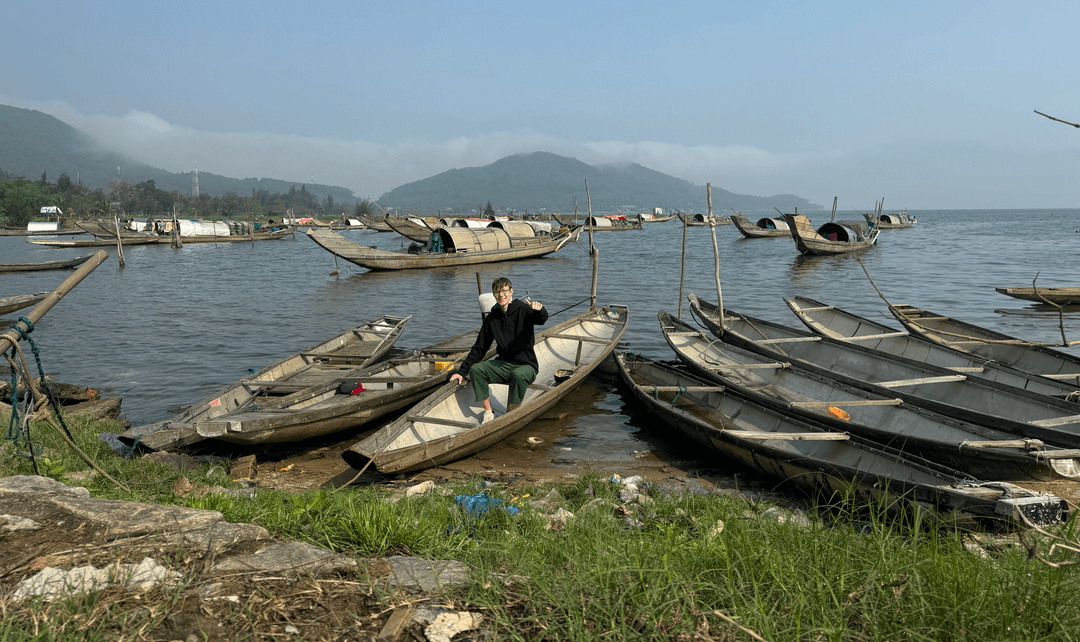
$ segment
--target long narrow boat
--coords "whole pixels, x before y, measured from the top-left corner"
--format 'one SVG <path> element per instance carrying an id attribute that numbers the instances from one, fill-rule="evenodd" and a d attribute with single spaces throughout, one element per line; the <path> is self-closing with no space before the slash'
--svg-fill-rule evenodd
<path id="1" fill-rule="evenodd" d="M 791 237 L 791 232 L 787 222 L 783 218 L 769 217 L 761 218 L 755 223 L 738 213 L 731 217 L 731 221 L 745 238 L 780 238 Z"/>
<path id="2" fill-rule="evenodd" d="M 1043 345 L 1036 344 L 998 332 L 904 304 L 889 305 L 890 312 L 909 331 L 930 341 L 971 353 L 1037 375 L 1080 384 L 1080 357 Z"/>
<path id="3" fill-rule="evenodd" d="M 686 215 L 680 212 L 675 215 L 688 227 L 706 227 L 710 226 L 709 217 L 704 214 L 700 214 Z M 730 218 L 725 216 L 715 216 L 712 225 L 717 226 L 726 225 L 732 222 Z"/>
<path id="4" fill-rule="evenodd" d="M 342 456 L 351 467 L 361 470 L 372 464 L 381 473 L 396 473 L 420 470 L 466 457 L 487 448 L 521 429 L 560 401 L 587 377 L 614 349 L 626 330 L 628 310 L 625 306 L 611 305 L 588 311 L 537 334 L 535 350 L 540 368 L 520 405 L 506 413 L 508 386 L 493 383 L 490 397 L 496 418 L 481 424 L 484 408 L 474 397 L 471 387 L 449 382 L 401 417 L 344 452 Z"/>
<path id="5" fill-rule="evenodd" d="M 17 272 L 36 271 L 53 270 L 74 268 L 89 260 L 94 254 L 92 254 L 66 259 L 33 263 L 11 264 L 0 264 L 0 273 L 5 272 Z"/>
<path id="6" fill-rule="evenodd" d="M 1018 299 L 1042 304 L 1073 305 L 1080 304 L 1080 287 L 1052 287 L 1048 288 L 1040 287 L 996 287 L 995 290 L 999 293 Z"/>
<path id="7" fill-rule="evenodd" d="M 644 212 L 638 214 L 638 219 L 642 224 L 649 223 L 665 222 L 670 220 L 676 218 L 675 214 L 665 215 L 658 215 L 654 213 Z"/>
<path id="8" fill-rule="evenodd" d="M 155 233 L 147 231 L 138 231 L 130 229 L 111 220 L 100 219 L 98 220 L 84 220 L 75 222 L 76 226 L 85 232 L 94 236 L 100 239 L 111 240 L 115 242 L 119 228 L 119 236 L 125 241 L 130 238 L 148 238 L 157 236 Z"/>
<path id="9" fill-rule="evenodd" d="M 901 331 L 815 300 L 802 297 L 784 300 L 798 318 L 815 334 L 836 340 L 853 343 L 875 350 L 925 363 L 943 367 L 982 379 L 987 379 L 1033 392 L 1080 403 L 1080 386 L 1074 381 L 1065 381 L 1042 377 L 975 355 L 935 343 L 905 331 Z"/>
<path id="10" fill-rule="evenodd" d="M 866 391 L 734 345 L 718 341 L 661 310 L 658 316 L 665 339 L 681 361 L 697 375 L 724 385 L 733 393 L 780 412 L 823 424 L 833 430 L 857 434 L 881 444 L 946 465 L 981 479 L 1018 481 L 1080 478 L 1080 450 L 1057 448 L 1032 439 L 1017 439 L 1014 435 L 941 415 L 903 402 L 899 398 Z"/>
<path id="11" fill-rule="evenodd" d="M 28 243 L 46 247 L 57 248 L 115 247 L 117 242 L 115 238 L 111 239 L 94 238 L 94 239 L 67 240 L 61 239 L 27 239 Z M 171 243 L 170 237 L 154 236 L 131 238 L 122 238 L 122 244 L 126 246 L 164 244 Z"/>
<path id="12" fill-rule="evenodd" d="M 693 293 L 689 296 L 691 311 L 710 331 L 724 341 L 798 366 L 803 369 L 885 396 L 895 396 L 909 403 L 969 422 L 1068 448 L 1080 448 L 1080 408 L 1074 403 L 958 373 L 951 370 L 876 351 L 724 310 L 725 321 L 722 328 L 716 306 L 702 302 Z"/>
<path id="13" fill-rule="evenodd" d="M 400 337 L 409 317 L 384 316 L 365 323 L 315 346 L 295 353 L 243 378 L 219 392 L 192 405 L 176 418 L 129 429 L 119 437 L 127 443 L 142 443 L 152 449 L 183 446 L 205 438 L 195 428 L 196 424 L 257 407 L 276 405 L 282 398 L 341 378 L 381 360 Z"/>
<path id="14" fill-rule="evenodd" d="M 708 449 L 708 454 L 722 456 L 777 478 L 789 481 L 827 499 L 835 494 L 882 499 L 892 507 L 925 502 L 944 512 L 960 511 L 984 520 L 1007 520 L 1020 525 L 1062 523 L 1068 514 L 1067 502 L 1058 497 L 1040 494 L 1006 482 L 975 482 L 962 473 L 912 457 L 896 449 L 884 447 L 856 436 L 833 432 L 816 422 L 794 418 L 725 392 L 713 383 L 636 355 L 615 354 L 621 377 L 639 402 L 664 423 Z"/>
<path id="15" fill-rule="evenodd" d="M 593 231 L 591 232 L 614 231 L 637 230 L 643 229 L 643 222 L 640 217 L 633 219 L 620 215 L 613 215 L 609 216 L 590 216 L 585 219 L 584 232 Z"/>
<path id="16" fill-rule="evenodd" d="M 200 436 L 243 445 L 290 442 L 324 435 L 370 422 L 419 402 L 435 388 L 447 381 L 455 368 L 468 355 L 468 347 L 477 335 L 474 331 L 460 336 L 468 337 L 470 343 L 450 352 L 433 347 L 424 348 L 406 356 L 388 360 L 344 373 L 324 371 L 327 380 L 279 397 L 261 396 L 255 403 L 228 414 L 193 422 L 194 431 Z"/>
<path id="17" fill-rule="evenodd" d="M 373 270 L 423 269 L 427 268 L 497 262 L 541 257 L 557 251 L 579 234 L 580 228 L 554 235 L 537 235 L 532 227 L 522 222 L 497 222 L 488 227 L 477 229 L 443 227 L 433 231 L 439 238 L 423 250 L 415 253 L 386 251 L 362 245 L 327 229 L 309 229 L 306 234 L 316 243 L 334 255 L 360 266 Z"/>
<path id="18" fill-rule="evenodd" d="M 910 216 L 905 209 L 904 211 L 897 213 L 888 213 L 890 214 L 879 213 L 878 218 L 878 227 L 881 229 L 903 229 L 913 227 L 917 220 L 914 216 Z"/>
<path id="19" fill-rule="evenodd" d="M 44 299 L 50 293 L 46 292 L 31 294 L 19 295 L 8 297 L 0 298 L 0 315 L 5 314 L 28 307 Z"/>
<path id="20" fill-rule="evenodd" d="M 784 214 L 785 218 L 789 226 L 791 235 L 795 242 L 798 252 L 807 255 L 831 255 L 844 254 L 869 249 L 876 244 L 880 229 L 869 221 L 839 221 L 826 223 L 816 230 L 805 215 Z"/>

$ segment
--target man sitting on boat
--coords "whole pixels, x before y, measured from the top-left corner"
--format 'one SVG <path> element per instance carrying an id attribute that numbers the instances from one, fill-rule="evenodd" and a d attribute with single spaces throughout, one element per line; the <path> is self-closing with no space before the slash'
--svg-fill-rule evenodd
<path id="1" fill-rule="evenodd" d="M 476 401 L 483 403 L 485 411 L 482 424 L 495 419 L 489 396 L 490 383 L 503 383 L 509 386 L 507 412 L 511 412 L 520 404 L 529 386 L 536 378 L 539 366 L 534 349 L 535 338 L 534 327 L 547 321 L 548 313 L 541 303 L 527 300 L 514 300 L 511 282 L 507 277 L 499 277 L 493 283 L 491 289 L 497 303 L 486 316 L 477 338 L 468 355 L 451 378 L 461 386 L 465 383 L 464 376 L 470 374 Z M 498 348 L 495 359 L 482 360 L 494 340 Z"/>

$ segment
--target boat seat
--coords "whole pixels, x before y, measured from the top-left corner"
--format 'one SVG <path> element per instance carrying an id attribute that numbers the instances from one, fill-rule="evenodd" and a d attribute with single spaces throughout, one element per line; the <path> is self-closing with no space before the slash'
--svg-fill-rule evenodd
<path id="1" fill-rule="evenodd" d="M 756 340 L 752 343 L 759 344 L 795 343 L 800 342 L 810 342 L 821 341 L 821 337 L 817 336 L 811 336 L 809 337 L 794 337 L 788 338 L 766 339 Z"/>
<path id="2" fill-rule="evenodd" d="M 829 401 L 815 401 L 793 402 L 789 404 L 792 407 L 808 408 L 823 407 L 846 407 L 869 406 L 882 405 L 899 406 L 903 404 L 902 399 L 896 398 L 894 399 L 865 400 Z"/>
<path id="3" fill-rule="evenodd" d="M 758 432 L 738 430 L 733 430 L 729 431 L 725 431 L 744 439 L 765 440 L 833 440 L 838 441 L 849 440 L 850 436 L 846 433 L 832 432 L 790 433 L 768 432 Z"/>
<path id="4" fill-rule="evenodd" d="M 887 382 L 877 382 L 878 385 L 888 388 L 902 387 L 909 386 L 919 385 L 927 383 L 938 383 L 958 381 L 962 381 L 968 378 L 964 375 L 945 375 L 947 376 L 929 377 L 916 379 L 902 380 L 898 380 Z"/>
<path id="5" fill-rule="evenodd" d="M 846 341 L 857 341 L 906 336 L 910 336 L 910 333 L 906 331 L 897 331 L 893 332 L 849 337 L 838 337 L 839 340 Z"/>
<path id="6" fill-rule="evenodd" d="M 770 363 L 748 364 L 741 363 L 737 363 L 721 366 L 708 366 L 708 370 L 717 370 L 715 371 L 734 369 L 785 369 L 790 367 L 790 363 L 782 362 L 774 362 Z"/>
<path id="7" fill-rule="evenodd" d="M 1080 423 L 1080 415 L 1073 415 L 1069 416 L 1038 420 L 1035 420 L 1028 422 L 1032 425 L 1042 427 L 1049 427 L 1072 424 L 1076 423 Z"/>
<path id="8" fill-rule="evenodd" d="M 468 422 L 417 415 L 407 415 L 406 419 L 414 423 L 427 423 L 452 426 L 471 429 L 477 426 L 477 422 Z"/>
<path id="9" fill-rule="evenodd" d="M 544 337 L 546 339 L 556 338 L 574 340 L 584 342 L 602 344 L 606 345 L 610 343 L 610 339 L 603 339 L 580 335 L 563 334 L 559 333 L 555 334 L 549 334 Z"/>

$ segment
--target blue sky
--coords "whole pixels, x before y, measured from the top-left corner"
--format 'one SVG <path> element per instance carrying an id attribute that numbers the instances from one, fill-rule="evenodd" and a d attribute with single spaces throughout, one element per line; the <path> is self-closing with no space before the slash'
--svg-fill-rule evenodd
<path id="1" fill-rule="evenodd" d="M 0 103 L 44 111 L 147 163 L 173 171 L 208 171 L 238 178 L 263 177 L 341 185 L 374 199 L 393 187 L 454 168 L 482 166 L 516 152 L 549 151 L 593 164 L 630 161 L 699 184 L 751 195 L 795 194 L 827 207 L 837 195 L 841 208 L 868 209 L 883 197 L 887 208 L 1080 208 L 1080 130 L 1036 115 L 1034 110 L 1080 123 L 1080 62 L 1076 42 L 1080 3 L 932 2 L 573 2 L 179 2 L 41 2 L 5 6 L 5 35 L 0 41 Z"/>

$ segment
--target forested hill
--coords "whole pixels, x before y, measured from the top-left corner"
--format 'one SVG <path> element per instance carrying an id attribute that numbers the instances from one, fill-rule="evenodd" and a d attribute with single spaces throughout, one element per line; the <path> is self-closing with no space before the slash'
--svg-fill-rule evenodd
<path id="1" fill-rule="evenodd" d="M 452 170 L 398 187 L 381 196 L 378 202 L 384 207 L 465 211 L 485 206 L 489 202 L 499 210 L 572 212 L 576 201 L 579 212 L 587 211 L 585 183 L 587 179 L 593 211 L 629 211 L 650 210 L 654 207 L 691 212 L 707 212 L 707 191 L 705 185 L 697 185 L 632 163 L 592 166 L 575 159 L 544 152 L 511 155 L 486 166 Z M 823 208 L 795 195 L 779 195 L 764 197 L 736 194 L 720 188 L 715 183 L 712 187 L 713 212 L 719 214 L 730 213 L 730 208 L 749 211 L 773 211 L 773 207 L 790 212 L 796 207 L 806 210 Z"/>
<path id="2" fill-rule="evenodd" d="M 178 174 L 155 168 L 108 149 L 89 136 L 54 117 L 39 111 L 0 105 L 0 177 L 5 176 L 39 180 L 43 173 L 53 182 L 62 174 L 92 189 L 101 189 L 108 192 L 110 183 L 117 179 L 117 164 L 121 170 L 120 177 L 133 185 L 153 180 L 157 188 L 169 192 L 177 191 L 184 195 L 191 195 L 192 175 L 188 172 Z M 227 194 L 250 195 L 254 190 L 272 193 L 287 193 L 291 188 L 306 185 L 306 189 L 321 200 L 331 195 L 338 203 L 355 203 L 358 199 L 349 188 L 264 178 L 237 179 L 200 171 L 198 175 L 200 193 L 212 196 L 223 196 Z"/>

